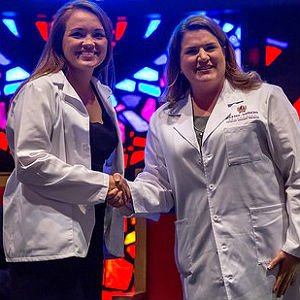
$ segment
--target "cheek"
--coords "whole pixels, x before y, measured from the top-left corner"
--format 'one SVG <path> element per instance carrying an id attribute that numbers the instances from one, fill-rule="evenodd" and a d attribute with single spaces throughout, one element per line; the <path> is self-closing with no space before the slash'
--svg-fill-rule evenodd
<path id="1" fill-rule="evenodd" d="M 64 56 L 68 56 L 68 55 L 70 52 L 70 43 L 68 43 L 65 39 L 62 43 L 62 51 Z"/>
<path id="2" fill-rule="evenodd" d="M 108 51 L 107 47 L 107 43 L 104 44 L 103 44 L 99 47 L 100 49 L 100 54 L 99 58 L 101 61 L 101 62 L 106 58 Z"/>
<path id="3" fill-rule="evenodd" d="M 194 67 L 194 63 L 192 59 L 188 59 L 184 58 L 186 59 L 181 59 L 180 66 L 182 70 L 186 70 L 190 69 L 193 65 Z"/>

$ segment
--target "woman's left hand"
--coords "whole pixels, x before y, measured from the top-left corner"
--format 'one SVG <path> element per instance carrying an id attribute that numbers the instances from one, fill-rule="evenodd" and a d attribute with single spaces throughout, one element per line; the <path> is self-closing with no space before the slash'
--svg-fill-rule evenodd
<path id="1" fill-rule="evenodd" d="M 300 262 L 300 258 L 296 257 L 281 250 L 276 256 L 272 258 L 268 265 L 268 269 L 270 270 L 274 269 L 277 265 L 279 265 L 279 269 L 274 286 L 273 287 L 273 293 L 276 294 L 276 297 L 280 297 L 284 295 L 287 289 L 293 282 L 297 267 Z"/>

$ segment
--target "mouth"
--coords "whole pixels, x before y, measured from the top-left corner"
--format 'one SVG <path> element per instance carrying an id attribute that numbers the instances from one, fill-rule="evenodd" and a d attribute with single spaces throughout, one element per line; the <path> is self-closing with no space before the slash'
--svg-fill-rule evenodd
<path id="1" fill-rule="evenodd" d="M 78 54 L 76 55 L 87 58 L 91 58 L 95 56 L 98 56 L 98 52 L 94 51 L 80 51 L 76 53 Z"/>
<path id="2" fill-rule="evenodd" d="M 196 71 L 198 72 L 207 71 L 213 69 L 213 66 L 211 65 L 207 65 L 203 66 L 197 66 Z"/>

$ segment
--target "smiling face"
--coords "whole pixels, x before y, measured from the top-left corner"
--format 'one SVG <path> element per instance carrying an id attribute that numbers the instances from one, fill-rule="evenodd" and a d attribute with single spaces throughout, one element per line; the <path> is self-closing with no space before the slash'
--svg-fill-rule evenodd
<path id="1" fill-rule="evenodd" d="M 198 30 L 188 31 L 184 33 L 181 44 L 180 63 L 181 71 L 189 82 L 192 90 L 199 88 L 212 87 L 212 86 L 217 88 L 223 84 L 225 77 L 225 57 L 224 50 L 215 36 L 207 30 L 202 29 Z"/>
<path id="2" fill-rule="evenodd" d="M 96 15 L 85 10 L 75 9 L 71 14 L 67 22 L 62 44 L 64 56 L 69 66 L 69 70 L 72 74 L 85 72 L 91 76 L 95 68 L 103 62 L 107 54 L 107 50 L 108 44 L 104 28 L 102 24 Z"/>

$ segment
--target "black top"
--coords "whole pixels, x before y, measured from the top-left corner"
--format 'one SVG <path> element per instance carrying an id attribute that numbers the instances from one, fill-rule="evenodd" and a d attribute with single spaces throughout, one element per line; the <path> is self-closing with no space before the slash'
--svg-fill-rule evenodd
<path id="1" fill-rule="evenodd" d="M 103 124 L 96 122 L 90 123 L 90 138 L 91 160 L 91 164 L 92 170 L 102 172 L 105 161 L 111 154 L 117 146 L 118 140 L 116 129 L 105 109 L 100 98 L 98 101 L 101 107 L 102 111 Z M 104 221 L 106 203 L 102 203 L 95 205 L 95 219 L 96 219 L 90 243 L 89 249 L 84 266 L 83 276 L 91 291 L 90 284 L 96 279 L 97 292 L 96 292 L 98 300 L 101 289 L 102 279 L 103 255 L 103 243 Z"/>
<path id="2" fill-rule="evenodd" d="M 99 102 L 102 109 L 103 124 L 96 122 L 90 122 L 90 140 L 91 158 L 91 162 L 92 170 L 103 172 L 103 166 L 105 161 L 111 154 L 116 147 L 118 142 L 118 139 L 116 129 L 113 124 L 102 103 L 101 100 Z"/>

